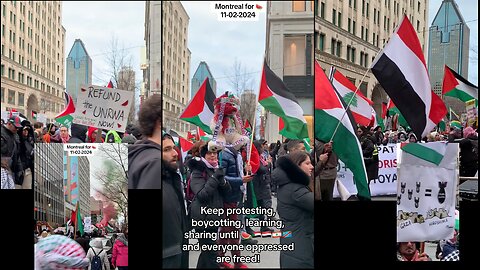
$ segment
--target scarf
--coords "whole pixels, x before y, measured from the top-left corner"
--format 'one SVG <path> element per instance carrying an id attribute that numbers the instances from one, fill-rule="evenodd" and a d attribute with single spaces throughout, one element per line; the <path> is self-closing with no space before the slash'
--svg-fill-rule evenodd
<path id="1" fill-rule="evenodd" d="M 213 164 L 209 163 L 205 158 L 201 157 L 201 159 L 207 167 L 208 168 L 212 169 L 216 169 L 219 168 L 218 165 L 218 160 Z"/>
<path id="2" fill-rule="evenodd" d="M 62 143 L 68 143 L 69 139 L 70 141 L 70 136 L 67 136 L 67 138 L 65 138 L 61 136 L 60 137 L 62 141 Z"/>

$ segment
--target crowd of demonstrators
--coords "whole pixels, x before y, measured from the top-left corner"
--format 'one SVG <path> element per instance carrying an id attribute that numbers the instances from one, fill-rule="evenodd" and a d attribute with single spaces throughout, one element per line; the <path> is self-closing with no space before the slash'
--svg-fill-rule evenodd
<path id="1" fill-rule="evenodd" d="M 1 126 L 1 149 L 2 171 L 2 188 L 12 188 L 10 179 L 13 179 L 14 184 L 13 189 L 27 189 L 31 188 L 33 169 L 33 146 L 34 142 L 32 128 L 29 121 L 21 121 L 19 116 L 12 116 L 7 120 L 5 124 Z M 7 183 L 4 186 L 3 183 Z"/>
<path id="2" fill-rule="evenodd" d="M 291 232 L 293 237 L 280 240 L 283 245 L 295 242 L 296 251 L 282 251 L 280 261 L 281 267 L 313 268 L 313 204 L 314 200 L 312 185 L 313 167 L 311 159 L 302 140 L 287 140 L 283 143 L 278 142 L 270 144 L 264 139 L 253 141 L 252 150 L 247 156 L 249 149 L 246 144 L 238 144 L 234 146 L 228 146 L 218 152 L 210 152 L 211 141 L 201 141 L 195 142 L 185 158 L 183 169 L 182 167 L 180 152 L 172 136 L 164 131 L 162 135 L 162 174 L 161 174 L 163 201 L 162 220 L 164 229 L 162 233 L 163 249 L 163 268 L 188 268 L 189 252 L 181 248 L 189 242 L 183 235 L 191 230 L 206 235 L 237 232 L 221 239 L 199 238 L 201 251 L 196 268 L 249 268 L 244 263 L 238 262 L 229 263 L 219 257 L 229 256 L 225 250 L 213 251 L 202 247 L 215 244 L 226 245 L 258 245 L 253 229 L 246 226 L 246 215 L 234 213 L 227 215 L 227 209 L 250 208 L 254 207 L 271 208 L 273 190 L 278 200 L 276 211 L 285 226 L 282 230 Z M 240 221 L 241 229 L 234 226 L 210 226 L 192 227 L 192 220 L 216 220 Z M 201 207 L 223 209 L 223 216 L 200 212 Z M 260 221 L 277 220 L 276 218 L 264 215 L 256 215 Z M 270 233 L 274 231 L 267 226 L 260 225 L 260 233 Z M 231 256 L 241 256 L 241 250 L 235 249 L 230 250 Z M 138 170 L 140 174 L 146 168 Z M 237 235 L 238 237 L 228 238 Z"/>
<path id="3" fill-rule="evenodd" d="M 129 146 L 129 172 L 128 189 L 160 189 L 162 183 L 158 176 L 162 174 L 162 164 L 160 152 L 162 152 L 161 143 L 162 134 L 161 125 L 162 117 L 161 106 L 162 102 L 161 95 L 157 94 L 152 96 L 143 103 L 138 114 L 138 122 L 141 129 L 142 139 Z M 127 130 L 127 134 L 134 136 L 140 136 L 138 131 L 130 126 Z"/>
<path id="4" fill-rule="evenodd" d="M 43 229 L 40 235 L 35 237 L 35 269 L 41 270 L 60 269 L 99 270 L 109 270 L 111 269 L 128 270 L 128 229 L 126 226 L 118 237 L 115 233 L 107 242 L 106 246 L 111 246 L 106 252 L 102 240 L 102 233 L 95 230 L 93 232 L 81 234 L 80 231 L 76 231 L 75 238 L 72 234 L 66 235 L 63 231 L 58 230 L 52 235 L 48 229 Z M 110 261 L 108 254 L 112 254 Z M 60 245 L 63 249 L 59 249 Z"/>

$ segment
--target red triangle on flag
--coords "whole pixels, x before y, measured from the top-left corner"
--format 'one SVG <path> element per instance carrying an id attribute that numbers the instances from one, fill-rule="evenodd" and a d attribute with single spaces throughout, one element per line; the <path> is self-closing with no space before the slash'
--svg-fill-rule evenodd
<path id="1" fill-rule="evenodd" d="M 113 84 L 111 80 L 110 80 L 107 86 L 107 88 L 113 88 Z"/>

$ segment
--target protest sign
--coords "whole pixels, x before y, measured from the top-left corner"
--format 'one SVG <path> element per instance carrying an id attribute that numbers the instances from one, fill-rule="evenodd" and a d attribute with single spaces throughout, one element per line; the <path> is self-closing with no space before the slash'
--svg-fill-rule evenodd
<path id="1" fill-rule="evenodd" d="M 124 132 L 127 124 L 128 117 L 133 101 L 133 92 L 92 85 L 82 85 L 77 98 L 76 110 L 73 116 L 73 123 L 100 128 L 100 129 L 115 130 L 119 132 Z"/>

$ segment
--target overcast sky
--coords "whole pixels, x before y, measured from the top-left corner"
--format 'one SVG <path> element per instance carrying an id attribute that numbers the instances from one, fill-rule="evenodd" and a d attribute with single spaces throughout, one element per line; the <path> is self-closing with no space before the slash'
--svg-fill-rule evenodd
<path id="1" fill-rule="evenodd" d="M 468 80 L 474 84 L 478 86 L 478 0 L 455 0 L 462 16 L 466 23 L 470 29 L 470 36 L 469 67 L 468 69 L 469 73 Z M 428 26 L 430 26 L 436 14 L 441 5 L 442 0 L 429 0 L 429 21 Z M 474 51 L 471 51 L 473 47 Z"/>
<path id="2" fill-rule="evenodd" d="M 82 39 L 88 53 L 92 60 L 92 80 L 93 84 L 103 86 L 107 85 L 110 78 L 108 74 L 111 69 L 107 63 L 106 58 L 111 50 L 111 42 L 113 37 L 118 38 L 118 48 L 125 47 L 127 53 L 132 56 L 132 67 L 135 72 L 136 82 L 140 82 L 143 77 L 140 68 L 140 52 L 142 47 L 145 46 L 144 37 L 145 1 L 114 1 L 110 2 L 102 1 L 95 2 L 91 1 L 86 2 L 82 1 L 62 1 L 63 12 L 62 17 L 62 25 L 66 28 L 65 49 L 65 58 L 67 58 L 75 39 Z"/>
<path id="3" fill-rule="evenodd" d="M 194 74 L 200 61 L 205 61 L 208 65 L 217 83 L 217 95 L 231 89 L 228 77 L 232 75 L 233 64 L 236 58 L 245 67 L 247 72 L 251 74 L 253 80 L 252 84 L 253 90 L 258 91 L 258 87 L 260 79 L 265 49 L 266 16 L 265 12 L 261 12 L 258 21 L 248 22 L 230 22 L 218 21 L 217 15 L 212 11 L 210 2 L 181 1 L 187 13 L 190 18 L 188 32 L 188 47 L 191 51 L 190 74 L 190 79 Z M 265 7 L 265 1 L 259 1 L 259 4 Z"/>

